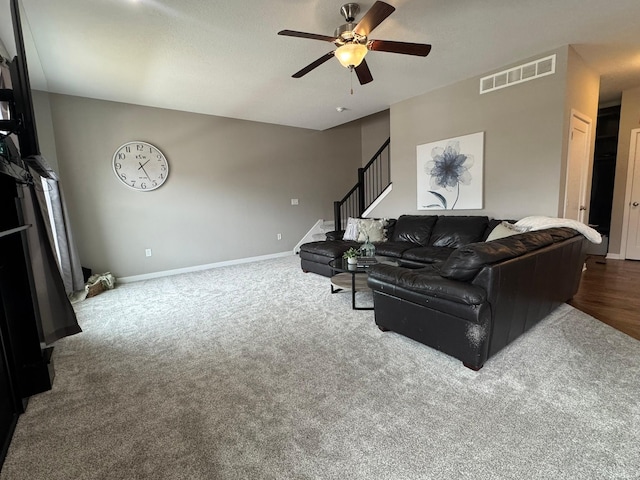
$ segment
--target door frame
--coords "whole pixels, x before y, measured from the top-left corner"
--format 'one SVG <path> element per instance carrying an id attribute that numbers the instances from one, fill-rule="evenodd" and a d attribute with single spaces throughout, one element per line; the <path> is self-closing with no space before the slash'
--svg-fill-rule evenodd
<path id="1" fill-rule="evenodd" d="M 589 181 L 589 175 L 592 168 L 592 162 L 593 124 L 593 120 L 588 116 L 574 109 L 571 109 L 567 147 L 565 183 L 564 186 L 564 193 L 563 216 L 566 217 L 568 201 L 570 170 L 571 165 L 569 161 L 571 144 L 571 136 L 573 129 L 573 122 L 574 118 L 579 120 L 585 123 L 587 127 L 586 154 L 586 164 L 582 170 L 582 177 L 580 180 L 580 188 L 579 199 L 584 201 L 577 204 L 584 203 L 585 209 L 583 213 L 583 218 L 588 224 L 588 216 L 590 209 L 590 202 L 587 193 Z"/>
<path id="2" fill-rule="evenodd" d="M 627 174 L 625 192 L 625 197 L 623 209 L 623 220 L 621 238 L 620 259 L 626 259 L 627 242 L 631 210 L 630 206 L 632 197 L 633 181 L 636 160 L 636 156 L 640 155 L 640 151 L 637 151 L 636 146 L 638 143 L 638 137 L 640 134 L 640 128 L 631 129 L 629 155 L 627 169 Z"/>

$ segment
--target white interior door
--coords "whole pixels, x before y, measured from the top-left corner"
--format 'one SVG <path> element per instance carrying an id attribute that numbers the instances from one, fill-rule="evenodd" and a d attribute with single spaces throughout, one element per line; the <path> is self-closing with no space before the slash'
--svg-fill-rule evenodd
<path id="1" fill-rule="evenodd" d="M 625 258 L 629 259 L 640 260 L 640 129 L 636 129 L 632 131 L 630 150 L 629 167 L 629 171 L 632 172 L 630 193 L 628 206 L 626 246 L 625 253 Z"/>
<path id="2" fill-rule="evenodd" d="M 591 119 L 572 110 L 570 125 L 570 134 L 568 152 L 567 178 L 565 192 L 564 217 L 586 223 L 586 191 L 588 175 L 589 157 L 589 148 L 591 141 Z"/>

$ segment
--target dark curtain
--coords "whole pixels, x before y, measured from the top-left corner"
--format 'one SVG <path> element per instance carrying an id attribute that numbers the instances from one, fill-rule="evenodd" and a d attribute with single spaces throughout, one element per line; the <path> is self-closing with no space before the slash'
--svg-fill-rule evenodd
<path id="1" fill-rule="evenodd" d="M 25 223 L 33 225 L 28 231 L 28 240 L 37 299 L 41 321 L 41 341 L 48 345 L 64 337 L 78 333 L 82 331 L 78 323 L 72 306 L 67 295 L 57 262 L 56 257 L 47 232 L 46 225 L 48 214 L 40 208 L 37 189 L 42 189 L 40 178 L 35 174 L 35 185 L 27 186 L 24 190 L 24 209 Z M 42 191 L 38 193 L 42 196 Z"/>

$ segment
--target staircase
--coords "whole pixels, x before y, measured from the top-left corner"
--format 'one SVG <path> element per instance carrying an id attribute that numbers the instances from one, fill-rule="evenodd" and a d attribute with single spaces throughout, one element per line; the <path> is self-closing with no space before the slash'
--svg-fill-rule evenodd
<path id="1" fill-rule="evenodd" d="M 322 241 L 326 239 L 326 233 L 335 230 L 335 226 L 334 222 L 329 220 L 319 219 L 316 223 L 294 247 L 294 254 L 299 254 L 300 246 L 305 243 L 318 241 Z"/>
<path id="2" fill-rule="evenodd" d="M 367 211 L 391 189 L 390 168 L 390 137 L 385 142 L 367 164 L 362 168 L 358 168 L 358 182 L 345 196 L 342 200 L 334 202 L 334 226 L 337 231 L 345 228 L 348 217 L 356 218 L 366 216 Z"/>

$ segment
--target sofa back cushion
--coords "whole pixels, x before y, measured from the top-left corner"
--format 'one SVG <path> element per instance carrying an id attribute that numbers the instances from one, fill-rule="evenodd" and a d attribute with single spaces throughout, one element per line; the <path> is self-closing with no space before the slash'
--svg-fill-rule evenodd
<path id="1" fill-rule="evenodd" d="M 440 275 L 449 279 L 463 281 L 471 281 L 483 267 L 520 256 L 524 254 L 547 246 L 557 241 L 561 241 L 576 235 L 576 231 L 565 228 L 550 229 L 524 233 L 487 242 L 473 243 L 462 247 L 453 252 L 446 261 L 439 266 Z"/>
<path id="2" fill-rule="evenodd" d="M 473 242 L 477 242 L 482 240 L 489 221 L 488 217 L 484 216 L 440 216 L 432 230 L 429 245 L 440 247 L 458 248 Z"/>
<path id="3" fill-rule="evenodd" d="M 387 241 L 386 230 L 387 219 L 374 219 L 366 218 L 358 220 L 358 236 L 356 240 L 360 243 L 363 243 L 367 241 L 372 242 L 382 242 Z"/>
<path id="4" fill-rule="evenodd" d="M 405 242 L 409 242 L 423 246 L 427 246 L 432 232 L 433 226 L 438 218 L 437 216 L 415 215 L 401 215 L 397 220 L 393 232 L 392 241 Z"/>

